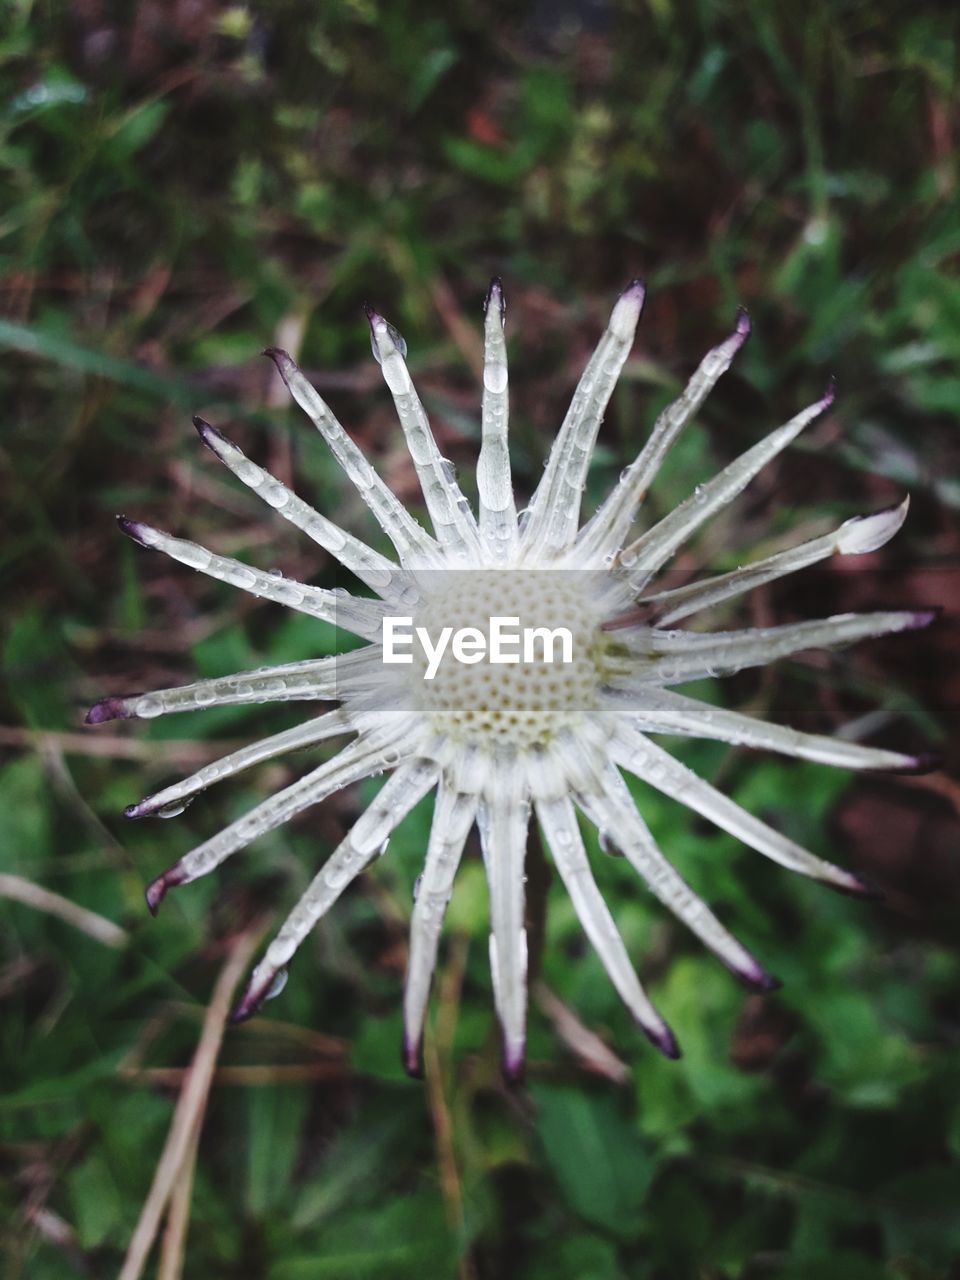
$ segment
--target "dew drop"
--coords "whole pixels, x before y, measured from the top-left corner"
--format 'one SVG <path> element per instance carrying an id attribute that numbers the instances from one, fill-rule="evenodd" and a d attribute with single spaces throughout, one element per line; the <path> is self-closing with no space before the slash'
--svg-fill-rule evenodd
<path id="1" fill-rule="evenodd" d="M 264 997 L 264 1000 L 270 1000 L 275 998 L 281 994 L 287 984 L 288 978 L 288 968 L 282 967 L 276 973 L 271 984 Z"/>
<path id="2" fill-rule="evenodd" d="M 169 819 L 174 818 L 182 814 L 188 806 L 190 800 L 179 800 L 170 803 L 155 811 L 155 816 L 162 819 Z"/>
<path id="3" fill-rule="evenodd" d="M 505 362 L 495 362 L 485 365 L 483 373 L 483 382 L 485 389 L 495 394 L 502 393 L 506 388 L 508 381 L 508 369 Z"/>
<path id="4" fill-rule="evenodd" d="M 401 357 L 405 357 L 407 353 L 407 344 L 397 329 L 392 325 L 387 322 L 386 327 L 387 334 L 399 352 Z M 378 364 L 382 364 L 382 359 L 378 345 L 377 337 L 375 333 L 371 332 L 371 346 L 374 358 Z"/>

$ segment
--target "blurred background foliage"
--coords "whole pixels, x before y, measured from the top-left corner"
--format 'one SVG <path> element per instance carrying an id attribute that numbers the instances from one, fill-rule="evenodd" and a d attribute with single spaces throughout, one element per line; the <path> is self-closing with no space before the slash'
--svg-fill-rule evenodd
<path id="1" fill-rule="evenodd" d="M 528 492 L 615 292 L 635 274 L 647 278 L 650 299 L 636 349 L 605 425 L 590 492 L 609 486 L 661 406 L 745 303 L 755 336 L 677 451 L 650 501 L 655 514 L 838 377 L 839 409 L 766 473 L 679 567 L 731 567 L 745 547 L 811 534 L 848 515 L 913 495 L 907 529 L 883 555 L 768 588 L 750 605 L 755 622 L 887 604 L 946 604 L 949 616 L 931 631 L 729 682 L 713 697 L 802 726 L 945 750 L 948 771 L 916 779 L 861 779 L 694 742 L 683 755 L 794 837 L 879 879 L 888 899 L 874 909 L 785 875 L 653 793 L 636 792 L 656 835 L 681 868 L 786 983 L 774 998 L 748 996 L 647 899 L 622 862 L 594 849 L 597 869 L 636 962 L 685 1049 L 680 1063 L 663 1062 L 633 1032 L 535 843 L 529 857 L 536 950 L 527 1087 L 502 1085 L 486 958 L 486 895 L 476 852 L 465 864 L 451 908 L 422 1084 L 402 1077 L 398 1054 L 406 924 L 431 808 L 422 804 L 299 956 L 284 994 L 253 1022 L 226 1032 L 203 1120 L 185 1245 L 167 1233 L 159 1275 L 280 1280 L 427 1277 L 629 1280 L 948 1280 L 960 1276 L 960 980 L 955 755 L 948 736 L 960 708 L 957 654 L 960 352 L 956 7 L 824 0 L 788 7 L 755 0 L 543 0 L 530 4 L 180 0 L 6 0 L 0 18 L 0 343 L 4 689 L 0 698 L 0 1234 L 10 1280 L 115 1275 L 145 1201 L 220 968 L 266 909 L 277 922 L 367 796 L 341 795 L 147 916 L 140 893 L 152 875 L 304 766 L 274 763 L 205 798 L 175 823 L 122 824 L 123 805 L 289 715 L 235 710 L 83 731 L 82 708 L 99 696 L 328 652 L 333 636 L 145 554 L 115 533 L 114 512 L 136 514 L 258 563 L 328 581 L 332 569 L 202 455 L 188 418 L 202 412 L 326 511 L 370 534 L 346 485 L 256 353 L 274 343 L 291 349 L 404 499 L 418 496 L 369 348 L 360 302 L 370 300 L 400 327 L 443 448 L 468 478 L 477 440 L 480 302 L 492 273 L 506 280 L 517 487 Z"/>

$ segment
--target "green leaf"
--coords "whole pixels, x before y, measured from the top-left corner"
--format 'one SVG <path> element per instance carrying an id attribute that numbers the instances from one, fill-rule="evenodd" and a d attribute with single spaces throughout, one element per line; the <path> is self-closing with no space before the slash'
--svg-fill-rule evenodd
<path id="1" fill-rule="evenodd" d="M 641 1210 L 656 1169 L 656 1157 L 634 1128 L 626 1121 L 611 1097 L 595 1095 L 578 1088 L 537 1085 L 530 1089 L 537 1109 L 536 1126 L 547 1161 L 569 1205 L 585 1219 L 629 1239 L 639 1232 Z"/>

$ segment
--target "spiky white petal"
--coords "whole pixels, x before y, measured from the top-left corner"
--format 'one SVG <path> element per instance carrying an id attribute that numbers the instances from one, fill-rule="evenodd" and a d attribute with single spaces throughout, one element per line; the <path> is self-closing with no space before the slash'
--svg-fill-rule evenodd
<path id="1" fill-rule="evenodd" d="M 694 416 L 719 379 L 727 370 L 749 336 L 750 324 L 746 312 L 740 310 L 733 334 L 706 355 L 680 396 L 659 415 L 640 454 L 622 473 L 615 488 L 580 532 L 577 543 L 578 550 L 585 556 L 595 557 L 622 547 L 637 513 L 668 451 L 680 433 Z"/>
<path id="2" fill-rule="evenodd" d="M 641 591 L 650 578 L 701 525 L 735 498 L 758 472 L 833 404 L 834 392 L 830 387 L 821 399 L 802 411 L 732 462 L 711 480 L 697 487 L 693 494 L 644 534 L 620 550 L 617 556 L 618 563 L 629 572 L 631 583 L 637 592 Z"/>
<path id="3" fill-rule="evenodd" d="M 835 555 L 861 555 L 876 551 L 893 537 L 905 520 L 909 505 L 909 496 L 898 506 L 866 516 L 852 518 L 830 533 L 725 573 L 680 587 L 643 596 L 638 606 L 637 615 L 649 624 L 666 627 L 687 617 Z"/>
<path id="4" fill-rule="evenodd" d="M 485 548 L 498 561 L 508 561 L 516 550 L 518 523 L 512 484 L 508 440 L 508 371 L 504 329 L 505 307 L 501 282 L 496 279 L 491 282 L 485 304 L 483 386 L 481 417 L 481 444 L 476 473 L 479 504 L 479 525 Z"/>
<path id="5" fill-rule="evenodd" d="M 653 732 L 706 738 L 755 749 L 772 751 L 797 758 L 843 768 L 870 770 L 913 770 L 918 762 L 915 757 L 838 738 L 809 733 L 765 721 L 749 715 L 708 704 L 664 688 L 644 688 L 640 697 L 614 688 L 607 691 L 614 712 L 619 715 L 628 714 L 634 727 L 645 733 Z"/>
<path id="6" fill-rule="evenodd" d="M 552 447 L 543 476 L 528 508 L 528 520 L 521 536 L 527 557 L 546 565 L 573 541 L 578 527 L 581 498 L 590 459 L 601 423 L 615 385 L 632 346 L 646 294 L 642 282 L 634 280 L 618 298 L 606 329 L 577 386 L 569 409 Z"/>

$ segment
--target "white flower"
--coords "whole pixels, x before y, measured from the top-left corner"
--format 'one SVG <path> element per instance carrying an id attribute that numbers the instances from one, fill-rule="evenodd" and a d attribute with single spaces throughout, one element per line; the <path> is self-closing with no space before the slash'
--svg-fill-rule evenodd
<path id="1" fill-rule="evenodd" d="M 740 311 L 733 334 L 705 357 L 680 397 L 661 413 L 639 455 L 598 510 L 581 526 L 581 496 L 601 420 L 632 343 L 645 295 L 640 281 L 623 291 L 573 397 L 530 506 L 517 515 L 507 444 L 507 370 L 501 285 L 493 281 L 486 306 L 478 518 L 438 449 L 405 363 L 405 343 L 381 317 L 368 309 L 374 352 L 395 402 L 434 530 L 432 535 L 399 503 L 286 352 L 267 352 L 396 549 L 398 564 L 326 519 L 198 418 L 200 437 L 234 475 L 367 585 L 372 598 L 322 589 L 272 575 L 121 516 L 121 529 L 139 542 L 252 593 L 346 628 L 369 642 L 359 649 L 136 696 L 107 698 L 90 710 L 88 723 L 223 705 L 297 700 L 338 702 L 335 709 L 233 753 L 126 810 L 128 817 L 177 812 L 204 788 L 255 763 L 341 735 L 352 735 L 344 749 L 183 857 L 147 888 L 147 903 L 154 912 L 168 889 L 206 874 L 255 839 L 352 782 L 390 770 L 381 792 L 321 868 L 255 969 L 236 1014 L 246 1017 L 276 988 L 300 943 L 353 879 L 383 850 L 393 829 L 421 797 L 436 788 L 433 822 L 412 918 L 405 1000 L 405 1062 L 415 1071 L 439 935 L 461 853 L 473 825 L 478 826 L 490 895 L 490 963 L 508 1074 L 522 1069 L 526 1014 L 525 854 L 531 805 L 587 935 L 620 995 L 649 1039 L 669 1057 L 679 1053 L 673 1035 L 643 990 L 590 869 L 577 816 L 578 808 L 635 868 L 653 894 L 749 985 L 765 990 L 777 984 L 678 874 L 654 842 L 620 772 L 633 773 L 781 865 L 858 895 L 872 892 L 861 878 L 808 852 L 731 801 L 656 744 L 650 734 L 668 733 L 710 738 L 844 767 L 900 770 L 918 767 L 916 757 L 780 727 L 670 691 L 669 686 L 726 674 L 796 653 L 924 626 L 930 612 L 884 612 L 717 633 L 676 627 L 705 608 L 828 557 L 875 551 L 902 526 L 908 504 L 845 522 L 832 532 L 725 574 L 659 591 L 652 580 L 682 544 L 832 403 L 833 389 L 731 463 L 658 522 L 637 535 L 633 523 L 662 459 L 749 336 L 748 316 Z M 381 641 L 383 618 L 405 615 L 431 637 L 509 615 L 527 627 L 568 628 L 574 645 L 571 662 L 524 661 L 506 667 L 444 659 L 434 680 L 426 680 L 423 645 L 411 666 L 386 665 Z"/>

